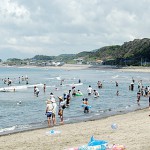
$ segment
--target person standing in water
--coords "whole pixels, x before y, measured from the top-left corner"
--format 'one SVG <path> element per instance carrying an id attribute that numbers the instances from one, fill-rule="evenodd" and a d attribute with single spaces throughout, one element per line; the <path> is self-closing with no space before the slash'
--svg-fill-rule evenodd
<path id="1" fill-rule="evenodd" d="M 81 80 L 79 79 L 78 83 L 81 83 Z"/>
<path id="2" fill-rule="evenodd" d="M 66 101 L 65 100 L 64 102 L 62 97 L 58 97 L 59 99 L 59 109 L 58 114 L 60 117 L 60 123 L 63 124 L 64 124 L 63 117 L 63 112 L 66 107 L 65 103 L 66 105 Z"/>
<path id="3" fill-rule="evenodd" d="M 46 108 L 46 112 L 48 124 L 48 127 L 52 126 L 51 125 L 51 120 L 53 109 L 54 108 L 51 101 L 49 99 L 47 102 Z"/>
<path id="4" fill-rule="evenodd" d="M 99 94 L 97 90 L 93 90 L 95 91 L 93 93 L 95 98 L 99 97 Z"/>
<path id="5" fill-rule="evenodd" d="M 88 98 L 84 98 L 86 99 L 83 99 L 83 104 L 85 105 L 84 108 L 84 113 L 89 113 Z"/>
<path id="6" fill-rule="evenodd" d="M 87 90 L 89 97 L 92 93 L 92 89 L 93 90 L 91 86 L 89 85 L 88 89 Z"/>
<path id="7" fill-rule="evenodd" d="M 57 104 L 54 96 L 50 98 L 51 101 L 53 106 L 52 115 L 52 117 L 53 125 L 56 125 L 56 112 Z"/>
<path id="8" fill-rule="evenodd" d="M 137 93 L 137 104 L 140 105 L 139 101 L 140 101 L 141 96 L 141 92 L 139 90 Z"/>
<path id="9" fill-rule="evenodd" d="M 35 93 L 38 98 L 38 96 L 40 91 L 39 90 L 35 85 Z"/>
<path id="10" fill-rule="evenodd" d="M 44 83 L 43 88 L 44 94 L 46 90 L 46 83 L 45 85 Z"/>

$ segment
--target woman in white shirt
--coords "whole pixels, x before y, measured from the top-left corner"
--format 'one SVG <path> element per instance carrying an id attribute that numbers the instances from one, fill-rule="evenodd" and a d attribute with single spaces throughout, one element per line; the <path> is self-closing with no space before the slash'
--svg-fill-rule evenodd
<path id="1" fill-rule="evenodd" d="M 48 123 L 49 128 L 51 125 L 51 121 L 52 113 L 54 108 L 52 103 L 49 99 L 47 102 L 46 108 L 46 112 Z"/>

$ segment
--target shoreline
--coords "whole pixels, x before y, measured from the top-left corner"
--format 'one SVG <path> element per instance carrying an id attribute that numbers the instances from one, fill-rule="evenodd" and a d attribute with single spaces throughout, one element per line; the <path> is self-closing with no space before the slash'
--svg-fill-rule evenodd
<path id="1" fill-rule="evenodd" d="M 64 123 L 65 125 L 70 124 L 83 123 L 81 122 L 95 121 L 103 119 L 110 117 L 116 116 L 118 115 L 122 115 L 133 112 L 146 109 L 149 107 L 144 107 L 142 108 L 134 109 L 130 110 L 118 111 L 116 112 L 112 111 L 108 111 L 107 113 L 99 115 L 100 116 L 91 116 L 88 118 L 82 118 L 82 120 L 79 120 L 68 122 L 63 121 L 66 123 Z M 0 133 L 0 136 L 5 136 L 13 134 L 21 133 L 31 131 L 42 129 L 48 128 L 47 125 L 47 121 L 46 124 L 42 126 L 39 126 L 36 124 L 38 126 L 34 127 L 34 126 L 31 128 L 27 128 L 20 130 L 22 129 L 18 130 L 17 129 L 15 130 L 11 130 L 5 131 Z M 57 125 L 54 127 L 58 127 L 62 125 L 60 124 L 56 124 Z M 50 128 L 52 128 L 51 126 Z"/>
<path id="2" fill-rule="evenodd" d="M 94 65 L 78 64 L 65 64 L 62 66 L 33 66 L 29 65 L 23 66 L 5 66 L 1 65 L 0 67 L 5 67 L 12 68 L 10 67 L 15 68 L 15 67 L 18 68 L 35 68 L 50 69 L 58 69 L 69 70 L 67 71 L 72 70 L 77 70 L 88 69 L 93 70 L 91 69 L 98 70 L 115 70 L 125 72 L 150 72 L 150 67 L 137 66 L 133 66 L 123 67 L 118 68 L 115 66 L 100 65 L 96 66 L 98 65 Z"/>
<path id="3" fill-rule="evenodd" d="M 76 147 L 84 145 L 88 143 L 92 134 L 95 139 L 101 140 L 105 140 L 109 142 L 109 144 L 116 144 L 125 145 L 127 149 L 132 150 L 139 150 L 143 149 L 145 150 L 149 150 L 150 146 L 149 140 L 150 140 L 149 132 L 150 128 L 149 124 L 150 122 L 150 116 L 149 118 L 150 110 L 147 108 L 144 109 L 135 111 L 123 114 L 120 114 L 103 118 L 98 120 L 94 120 L 75 123 L 60 125 L 62 126 L 57 126 L 50 128 L 46 128 L 36 129 L 28 131 L 12 134 L 0 136 L 0 148 L 7 150 L 11 148 L 15 150 L 16 149 L 23 149 L 27 148 L 32 150 L 37 149 L 42 149 L 46 150 L 51 149 L 55 150 L 60 150 L 72 147 Z M 52 130 L 61 131 L 61 133 L 54 135 L 48 135 L 45 133 L 52 129 Z M 112 122 L 118 124 L 118 128 L 113 130 L 111 127 Z"/>

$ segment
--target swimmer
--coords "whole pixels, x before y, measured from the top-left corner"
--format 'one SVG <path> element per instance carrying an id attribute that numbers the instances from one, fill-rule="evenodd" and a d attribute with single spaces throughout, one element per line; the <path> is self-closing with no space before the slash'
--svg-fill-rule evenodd
<path id="1" fill-rule="evenodd" d="M 20 100 L 17 104 L 17 105 L 21 105 L 22 102 Z"/>
<path id="2" fill-rule="evenodd" d="M 119 96 L 119 91 L 117 89 L 116 95 Z"/>
<path id="3" fill-rule="evenodd" d="M 99 94 L 97 90 L 94 90 L 93 94 L 96 96 L 94 96 L 95 98 L 99 97 Z"/>

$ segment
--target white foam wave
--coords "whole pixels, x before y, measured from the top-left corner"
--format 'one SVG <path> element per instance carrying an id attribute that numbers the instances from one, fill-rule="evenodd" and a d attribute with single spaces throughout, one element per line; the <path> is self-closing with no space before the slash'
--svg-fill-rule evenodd
<path id="1" fill-rule="evenodd" d="M 117 76 L 112 76 L 113 79 L 114 77 L 114 79 L 119 77 L 119 75 L 115 75 Z"/>
<path id="2" fill-rule="evenodd" d="M 27 86 L 25 85 L 23 86 L 13 86 L 0 88 L 0 91 L 3 92 L 7 92 L 17 90 L 27 89 Z"/>
<path id="3" fill-rule="evenodd" d="M 14 130 L 16 127 L 14 126 L 12 127 L 1 129 L 0 128 L 0 133 L 10 131 Z"/>
<path id="4" fill-rule="evenodd" d="M 43 85 L 41 82 L 40 84 L 28 85 L 16 86 L 4 87 L 0 88 L 0 92 L 11 92 L 15 90 L 23 90 L 29 88 L 33 88 L 34 86 L 39 87 L 43 87 Z"/>
<path id="5" fill-rule="evenodd" d="M 41 83 L 39 84 L 27 85 L 27 88 L 33 88 L 34 86 L 39 87 L 43 87 L 44 84 Z"/>
<path id="6" fill-rule="evenodd" d="M 64 84 L 67 86 L 80 86 L 84 84 L 82 83 L 79 83 L 75 84 Z"/>
<path id="7" fill-rule="evenodd" d="M 61 80 L 61 77 L 56 77 L 57 80 Z"/>

